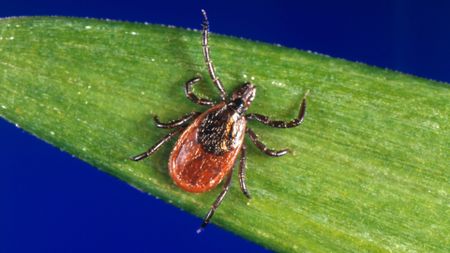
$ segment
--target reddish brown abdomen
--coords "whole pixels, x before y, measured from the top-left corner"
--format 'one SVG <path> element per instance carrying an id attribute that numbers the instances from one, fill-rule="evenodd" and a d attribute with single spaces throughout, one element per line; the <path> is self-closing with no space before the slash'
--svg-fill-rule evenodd
<path id="1" fill-rule="evenodd" d="M 199 116 L 183 133 L 178 140 L 170 156 L 168 165 L 170 175 L 176 184 L 181 188 L 190 192 L 203 192 L 208 191 L 216 187 L 230 171 L 234 164 L 243 142 L 244 134 L 239 134 L 239 140 L 236 146 L 228 151 L 220 155 L 206 152 L 197 139 L 197 133 L 202 122 L 207 114 L 218 110 L 225 105 L 222 103 L 211 108 Z M 242 121 L 236 122 L 241 126 L 238 128 L 245 130 L 245 119 L 240 120 Z"/>

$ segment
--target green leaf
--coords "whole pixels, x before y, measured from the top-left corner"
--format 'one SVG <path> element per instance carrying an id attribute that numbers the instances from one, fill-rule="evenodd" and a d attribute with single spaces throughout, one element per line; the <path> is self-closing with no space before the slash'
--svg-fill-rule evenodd
<path id="1" fill-rule="evenodd" d="M 250 110 L 280 119 L 295 118 L 302 95 L 309 90 L 307 115 L 303 126 L 293 129 L 271 129 L 256 122 L 248 123 L 271 148 L 291 148 L 292 153 L 280 158 L 266 157 L 249 142 L 248 171 L 248 186 L 253 199 L 248 202 L 240 190 L 236 174 L 231 191 L 213 219 L 214 223 L 276 251 L 293 252 L 447 252 L 450 247 L 449 155 L 450 147 L 449 116 L 449 85 L 398 73 L 292 49 L 213 34 L 211 38 L 212 56 L 218 73 L 229 92 L 246 81 L 251 81 L 258 86 L 257 96 Z M 203 62 L 199 32 L 162 26 L 103 21 L 88 19 L 33 17 L 0 20 L 0 115 L 8 121 L 19 124 L 23 129 L 138 188 L 200 217 L 204 215 L 220 191 L 220 187 L 208 193 L 196 194 L 184 192 L 173 184 L 167 172 L 167 160 L 174 141 L 164 147 L 153 156 L 139 163 L 129 161 L 128 157 L 144 151 L 168 132 L 152 125 L 151 115 L 158 114 L 163 121 L 177 118 L 185 113 L 206 109 L 192 103 L 183 96 L 183 83 L 198 73 L 206 79 L 196 89 L 196 93 L 218 100 L 218 95 L 209 78 Z"/>

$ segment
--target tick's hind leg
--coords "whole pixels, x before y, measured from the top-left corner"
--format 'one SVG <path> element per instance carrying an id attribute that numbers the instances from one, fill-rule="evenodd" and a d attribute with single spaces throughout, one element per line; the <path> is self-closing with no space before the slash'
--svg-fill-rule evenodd
<path id="1" fill-rule="evenodd" d="M 283 156 L 284 155 L 288 153 L 288 149 L 285 149 L 277 151 L 276 150 L 268 149 L 266 145 L 260 141 L 258 137 L 252 129 L 248 128 L 247 129 L 247 133 L 248 133 L 250 138 L 252 141 L 257 147 L 259 149 L 266 154 L 270 156 L 277 157 Z"/>
<path id="2" fill-rule="evenodd" d="M 211 208 L 205 217 L 200 227 L 197 231 L 197 233 L 199 233 L 203 231 L 203 230 L 209 223 L 217 208 L 219 207 L 230 188 L 233 171 L 233 169 L 231 169 L 230 173 L 224 183 L 222 192 L 219 195 L 216 199 L 211 207 Z"/>
<path id="3" fill-rule="evenodd" d="M 159 128 L 163 128 L 167 129 L 174 128 L 184 125 L 187 122 L 192 119 L 195 119 L 201 113 L 197 112 L 192 112 L 185 115 L 179 119 L 171 121 L 166 123 L 162 123 L 156 115 L 154 117 L 155 125 Z"/>
<path id="4" fill-rule="evenodd" d="M 185 93 L 186 97 L 195 103 L 201 105 L 206 105 L 210 106 L 214 105 L 214 102 L 210 100 L 202 98 L 197 97 L 194 93 L 192 89 L 193 85 L 194 85 L 201 80 L 201 77 L 195 77 L 185 83 Z"/>
<path id="5" fill-rule="evenodd" d="M 145 152 L 138 155 L 130 158 L 130 159 L 134 161 L 138 161 L 148 157 L 158 150 L 162 145 L 171 139 L 171 138 L 184 129 L 185 128 L 179 128 L 174 131 L 170 133 L 160 140 L 154 145 Z"/>
<path id="6" fill-rule="evenodd" d="M 294 119 L 290 121 L 286 121 L 272 120 L 268 117 L 260 114 L 250 113 L 252 114 L 247 114 L 246 117 L 249 120 L 255 120 L 260 122 L 266 125 L 277 128 L 290 128 L 295 127 L 299 125 L 303 122 L 306 111 L 306 96 L 308 95 L 308 91 L 304 96 L 301 104 L 298 116 Z"/>
<path id="7" fill-rule="evenodd" d="M 246 159 L 247 161 L 246 152 L 246 146 L 244 142 L 242 145 L 240 162 L 239 167 L 239 176 L 240 186 L 243 193 L 246 197 L 250 199 L 251 197 L 247 189 L 246 182 Z"/>

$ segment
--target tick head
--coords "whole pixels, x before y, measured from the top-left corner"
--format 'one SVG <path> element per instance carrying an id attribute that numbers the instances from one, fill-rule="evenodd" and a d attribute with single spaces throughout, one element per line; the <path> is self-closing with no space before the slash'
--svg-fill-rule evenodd
<path id="1" fill-rule="evenodd" d="M 232 107 L 239 113 L 241 114 L 245 113 L 245 112 L 251 104 L 256 94 L 256 88 L 253 84 L 249 83 L 245 83 L 245 84 L 234 91 L 231 98 L 230 105 Z"/>

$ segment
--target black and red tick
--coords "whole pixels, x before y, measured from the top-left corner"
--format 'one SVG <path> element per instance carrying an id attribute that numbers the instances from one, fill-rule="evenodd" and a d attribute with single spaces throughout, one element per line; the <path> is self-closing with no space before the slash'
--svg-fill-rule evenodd
<path id="1" fill-rule="evenodd" d="M 168 166 L 170 175 L 175 183 L 185 191 L 199 193 L 208 191 L 214 188 L 226 177 L 222 191 L 212 205 L 198 231 L 199 233 L 208 224 L 214 213 L 223 200 L 230 187 L 234 165 L 237 157 L 240 152 L 239 178 L 241 190 L 246 197 L 251 198 L 245 183 L 246 165 L 246 146 L 244 142 L 245 133 L 249 134 L 250 139 L 261 151 L 270 156 L 277 157 L 284 156 L 288 152 L 287 148 L 278 151 L 267 148 L 265 144 L 260 141 L 254 131 L 246 125 L 247 120 L 255 120 L 272 127 L 279 128 L 290 128 L 298 126 L 302 123 L 306 110 L 306 94 L 302 101 L 298 117 L 290 121 L 271 120 L 267 116 L 252 113 L 245 114 L 255 97 L 256 87 L 250 83 L 246 83 L 234 91 L 231 98 L 227 98 L 226 93 L 220 80 L 216 73 L 210 57 L 210 52 L 208 44 L 209 23 L 207 17 L 206 12 L 202 9 L 203 17 L 202 45 L 204 58 L 211 79 L 220 92 L 221 102 L 217 104 L 208 99 L 196 97 L 192 89 L 193 85 L 200 81 L 201 77 L 195 77 L 185 83 L 185 96 L 196 104 L 212 107 L 203 113 L 197 112 L 190 113 L 177 120 L 166 123 L 160 122 L 156 116 L 154 118 L 157 128 L 176 129 L 163 138 L 145 152 L 131 158 L 134 162 L 141 160 L 151 155 L 175 135 L 182 132 L 170 155 Z"/>

